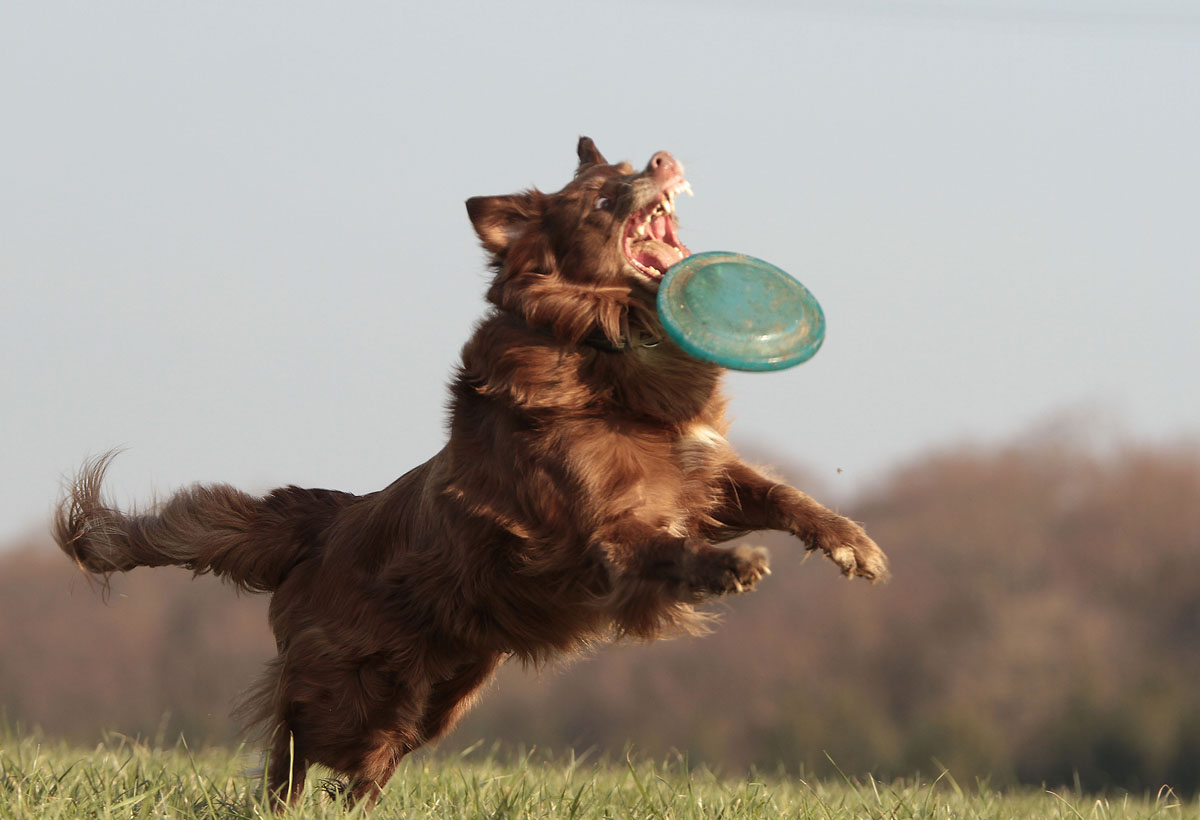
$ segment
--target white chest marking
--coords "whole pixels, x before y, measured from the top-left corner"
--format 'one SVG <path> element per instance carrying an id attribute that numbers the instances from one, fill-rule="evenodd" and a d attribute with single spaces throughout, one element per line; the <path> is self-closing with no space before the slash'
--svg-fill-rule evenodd
<path id="1" fill-rule="evenodd" d="M 720 458 L 714 456 L 714 451 L 725 449 L 728 445 L 727 440 L 712 426 L 701 423 L 695 423 L 687 427 L 676 445 L 679 464 L 686 476 L 698 470 L 709 467 Z"/>
<path id="2" fill-rule="evenodd" d="M 719 447 L 727 444 L 727 440 L 711 425 L 700 423 L 694 423 L 687 428 L 681 443 L 685 444 L 693 442 L 709 447 Z"/>

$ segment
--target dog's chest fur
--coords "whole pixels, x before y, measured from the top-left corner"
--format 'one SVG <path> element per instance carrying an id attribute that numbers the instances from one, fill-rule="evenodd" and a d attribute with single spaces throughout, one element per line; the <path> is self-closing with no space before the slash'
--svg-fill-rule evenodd
<path id="1" fill-rule="evenodd" d="M 600 422 L 592 424 L 584 435 L 572 436 L 568 459 L 569 465 L 595 509 L 604 511 L 603 518 L 629 515 L 652 526 L 665 528 L 673 534 L 684 535 L 692 531 L 697 520 L 709 510 L 714 502 L 714 488 L 729 454 L 729 444 L 714 424 L 694 420 L 675 431 L 658 426 L 616 425 Z"/>

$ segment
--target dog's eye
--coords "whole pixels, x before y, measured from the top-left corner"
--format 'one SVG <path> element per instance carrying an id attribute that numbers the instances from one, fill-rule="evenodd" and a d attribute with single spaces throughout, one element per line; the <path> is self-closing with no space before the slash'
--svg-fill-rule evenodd
<path id="1" fill-rule="evenodd" d="M 607 197 L 601 196 L 595 200 L 594 205 L 594 209 L 599 210 L 603 210 L 608 208 L 610 204 L 610 200 Z"/>

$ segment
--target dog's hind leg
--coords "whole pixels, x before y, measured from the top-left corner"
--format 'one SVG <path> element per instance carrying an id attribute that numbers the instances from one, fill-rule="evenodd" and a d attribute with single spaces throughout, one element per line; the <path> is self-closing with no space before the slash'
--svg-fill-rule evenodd
<path id="1" fill-rule="evenodd" d="M 348 788 L 352 803 L 364 801 L 368 809 L 374 805 L 383 789 L 394 773 L 405 752 L 403 745 L 392 742 L 384 742 L 363 756 L 358 771 L 352 775 Z"/>
<path id="2" fill-rule="evenodd" d="M 414 719 L 411 702 L 407 697 L 397 704 L 395 727 L 390 731 L 379 733 L 373 747 L 361 755 L 359 767 L 352 777 L 349 787 L 351 798 L 354 802 L 365 800 L 368 806 L 373 805 L 405 755 L 448 732 L 471 705 L 474 695 L 491 677 L 505 655 L 501 653 L 489 653 L 479 658 L 470 660 L 458 668 L 452 676 L 434 684 L 428 692 L 418 718 Z"/>
<path id="3" fill-rule="evenodd" d="M 449 678 L 434 684 L 421 721 L 421 739 L 423 743 L 435 740 L 451 730 L 458 721 L 470 709 L 481 686 L 491 679 L 497 667 L 507 656 L 503 653 L 490 653 L 464 664 Z"/>
<path id="4" fill-rule="evenodd" d="M 373 805 L 405 754 L 421 745 L 421 721 L 431 690 L 425 674 L 384 659 L 375 659 L 362 665 L 355 674 L 331 689 L 339 705 L 319 723 L 324 753 L 315 757 L 349 776 L 348 790 L 352 803 L 364 801 L 368 807 Z"/>

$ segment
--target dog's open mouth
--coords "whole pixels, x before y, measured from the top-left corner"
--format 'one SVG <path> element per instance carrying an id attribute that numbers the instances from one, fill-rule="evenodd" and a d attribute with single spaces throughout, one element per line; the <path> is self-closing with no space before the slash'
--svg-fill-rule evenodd
<path id="1" fill-rule="evenodd" d="M 680 241 L 676 232 L 678 225 L 674 216 L 676 196 L 680 193 L 692 194 L 691 185 L 681 177 L 677 177 L 663 188 L 659 198 L 631 215 L 625 222 L 622 241 L 622 248 L 625 256 L 632 266 L 655 286 L 661 281 L 667 269 L 691 253 Z"/>

